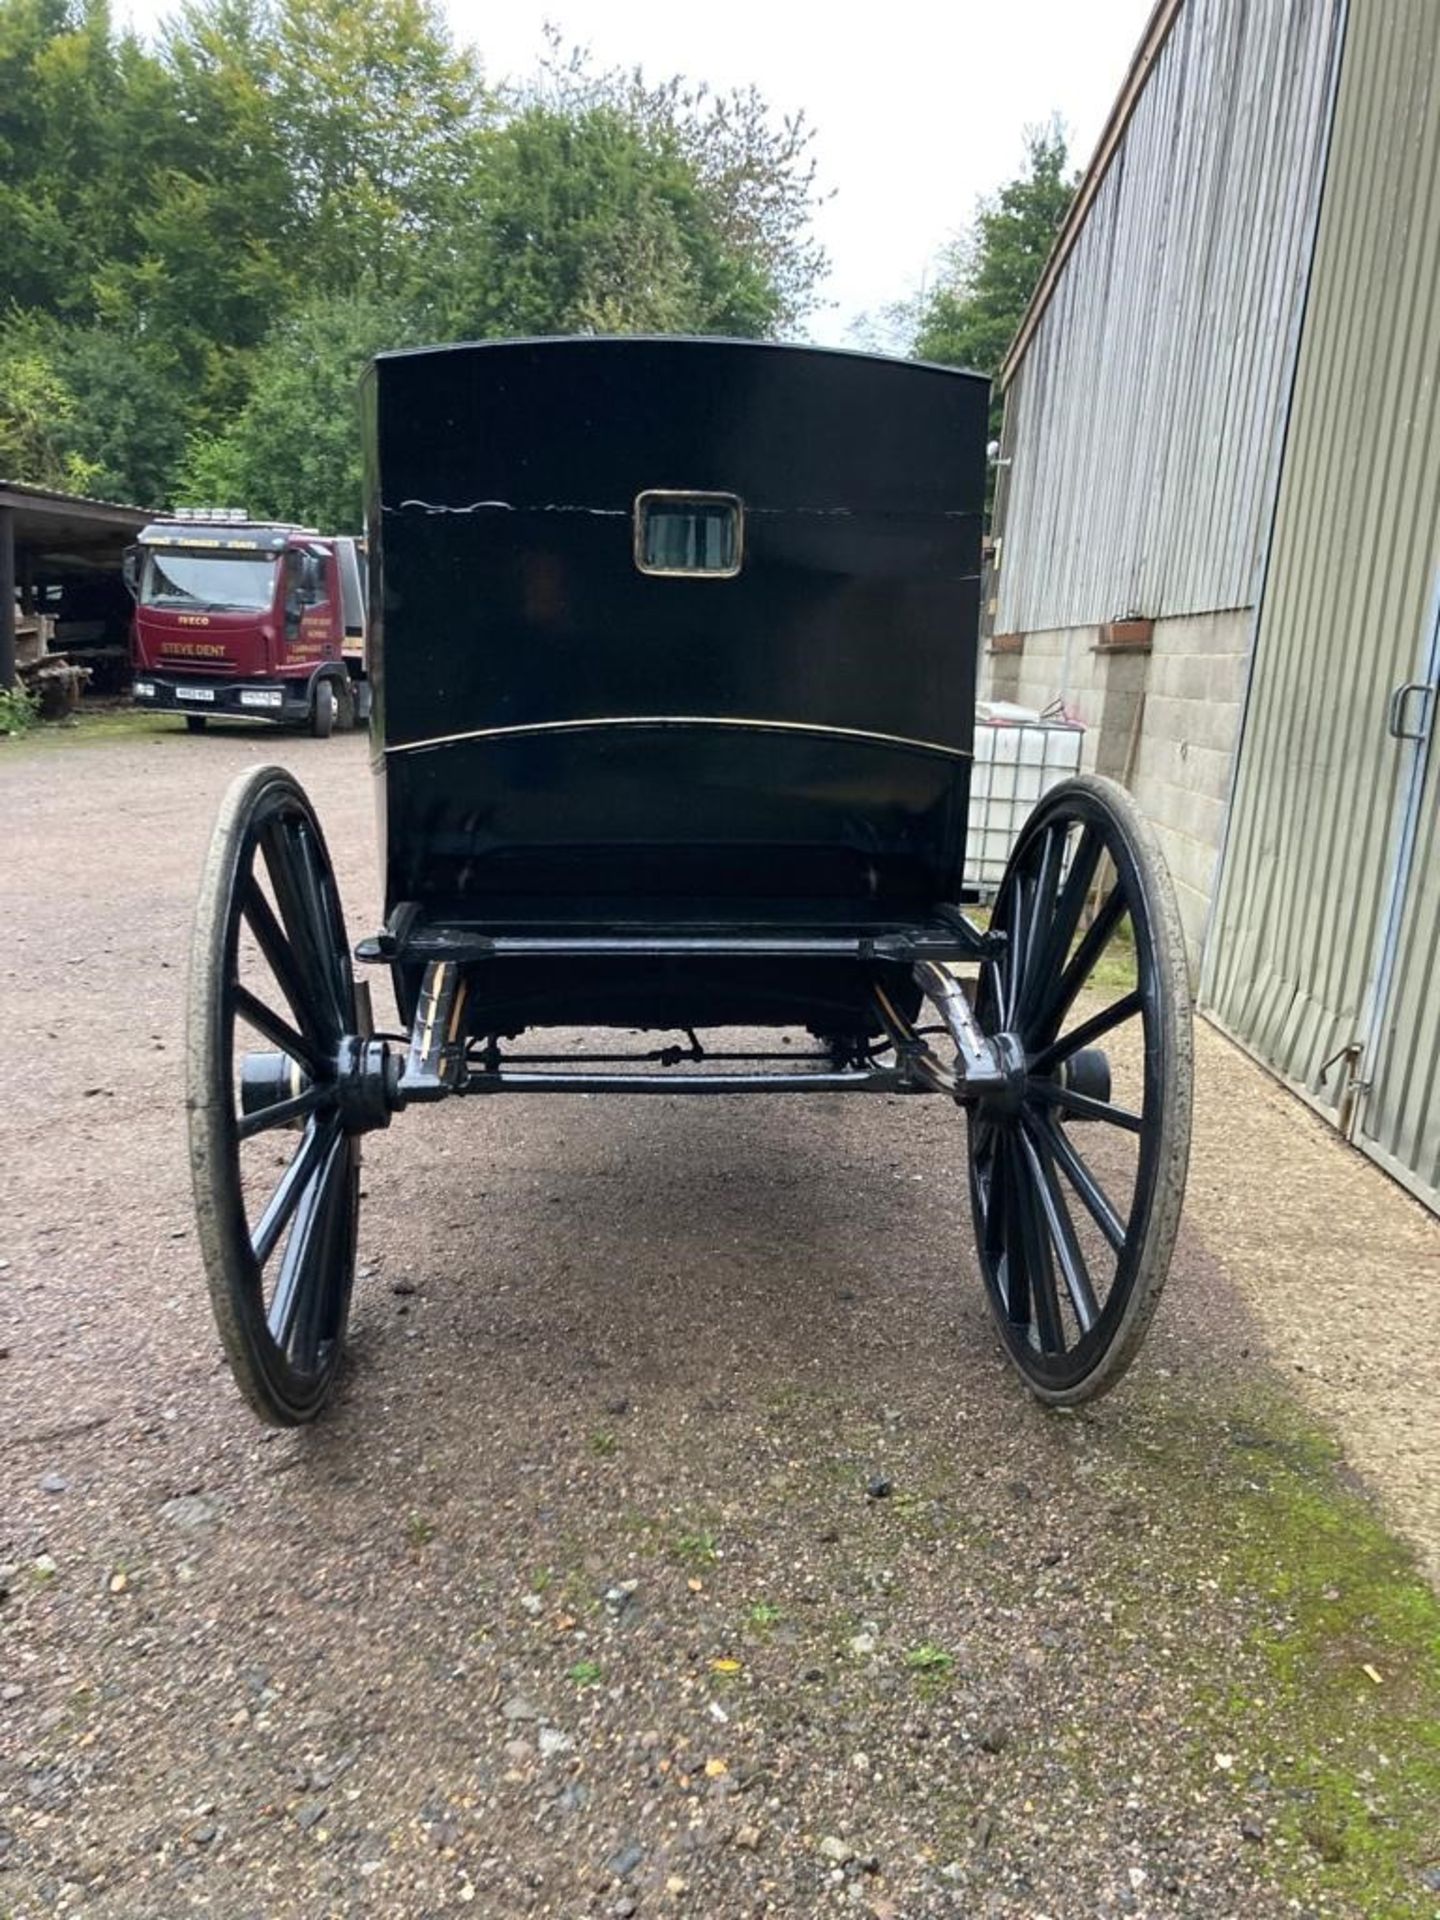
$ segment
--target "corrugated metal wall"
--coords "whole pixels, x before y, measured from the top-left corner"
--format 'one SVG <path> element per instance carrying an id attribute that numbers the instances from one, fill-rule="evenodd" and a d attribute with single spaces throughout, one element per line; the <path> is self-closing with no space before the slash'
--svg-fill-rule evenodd
<path id="1" fill-rule="evenodd" d="M 1203 998 L 1229 1028 L 1324 1107 L 1337 1108 L 1346 1075 L 1337 1062 L 1321 1086 L 1322 1065 L 1351 1042 L 1363 1044 L 1359 1076 L 1377 1083 L 1359 1108 L 1358 1140 L 1434 1205 L 1440 1206 L 1440 1010 L 1435 951 L 1440 932 L 1440 748 L 1394 739 L 1386 723 L 1390 694 L 1399 682 L 1432 676 L 1440 545 L 1440 0 L 1352 0 L 1313 272 L 1227 845 L 1202 986 Z M 1402 719 L 1419 722 L 1418 694 Z"/>
<path id="2" fill-rule="evenodd" d="M 1186 0 L 1165 42 L 1008 391 L 1006 449 L 1010 456 L 994 630 L 1026 632 L 1105 621 L 1132 612 L 1157 617 L 1249 606 L 1269 513 L 1327 125 L 1340 0 Z"/>

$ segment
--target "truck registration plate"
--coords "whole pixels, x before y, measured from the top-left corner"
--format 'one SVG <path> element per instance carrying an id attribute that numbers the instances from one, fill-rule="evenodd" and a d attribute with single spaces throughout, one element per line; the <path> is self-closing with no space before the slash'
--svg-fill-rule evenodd
<path id="1" fill-rule="evenodd" d="M 216 696 L 213 688 L 201 687 L 177 686 L 176 691 L 177 698 L 183 700 L 210 703 L 214 702 Z"/>

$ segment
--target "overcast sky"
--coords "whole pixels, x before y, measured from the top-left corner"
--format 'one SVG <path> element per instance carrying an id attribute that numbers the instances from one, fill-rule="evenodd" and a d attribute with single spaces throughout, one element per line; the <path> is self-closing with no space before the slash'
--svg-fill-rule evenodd
<path id="1" fill-rule="evenodd" d="M 853 321 L 913 292 L 933 269 L 936 253 L 971 214 L 976 199 L 1016 171 L 1023 153 L 1023 129 L 1057 110 L 1065 120 L 1077 165 L 1088 159 L 1151 9 L 1151 0 L 911 0 L 852 0 L 850 7 L 786 4 L 786 0 L 734 0 L 703 6 L 681 0 L 444 0 L 455 33 L 477 46 L 492 80 L 521 74 L 536 65 L 547 19 L 569 40 L 588 44 L 600 66 L 642 64 L 655 79 L 681 73 L 720 88 L 753 82 L 778 111 L 802 109 L 813 126 L 821 186 L 831 194 L 816 224 L 833 263 L 810 333 L 818 340 L 844 345 Z M 116 0 L 115 15 L 146 29 L 171 9 L 166 0 Z"/>

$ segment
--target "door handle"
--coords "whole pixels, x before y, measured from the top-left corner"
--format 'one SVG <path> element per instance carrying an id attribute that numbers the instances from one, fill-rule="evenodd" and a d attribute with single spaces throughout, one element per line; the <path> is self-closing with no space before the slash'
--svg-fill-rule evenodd
<path id="1" fill-rule="evenodd" d="M 1428 681 L 1408 681 L 1396 686 L 1390 697 L 1387 722 L 1389 734 L 1397 740 L 1424 741 L 1429 735 L 1435 689 Z M 1409 698 L 1414 692 L 1423 696 L 1419 725 L 1412 730 L 1403 724 Z"/>

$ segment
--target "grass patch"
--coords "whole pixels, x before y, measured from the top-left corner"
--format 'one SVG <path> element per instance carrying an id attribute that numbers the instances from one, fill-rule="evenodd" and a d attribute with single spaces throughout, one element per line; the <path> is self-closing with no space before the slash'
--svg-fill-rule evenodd
<path id="1" fill-rule="evenodd" d="M 568 1671 L 570 1679 L 580 1688 L 584 1689 L 599 1685 L 602 1679 L 602 1669 L 599 1663 L 592 1659 L 583 1659 L 575 1661 Z"/>
<path id="2" fill-rule="evenodd" d="M 419 1551 L 435 1537 L 436 1530 L 432 1522 L 418 1512 L 412 1512 L 407 1518 L 405 1525 L 405 1535 L 407 1544 L 412 1551 Z"/>
<path id="3" fill-rule="evenodd" d="M 683 1533 L 676 1536 L 672 1544 L 673 1557 L 682 1565 L 697 1569 L 709 1567 L 717 1563 L 720 1556 L 715 1536 L 712 1530 L 705 1529 L 699 1531 Z"/>
<path id="4" fill-rule="evenodd" d="M 954 1669 L 954 1655 L 948 1651 L 931 1643 L 924 1643 L 906 1652 L 904 1662 L 907 1669 L 918 1674 L 936 1676 L 948 1676 Z"/>
<path id="5" fill-rule="evenodd" d="M 1411 1553 L 1390 1535 L 1369 1502 L 1340 1479 L 1338 1448 L 1299 1409 L 1275 1396 L 1255 1395 L 1222 1431 L 1195 1432 L 1193 1411 L 1158 1417 L 1160 1445 L 1146 1444 L 1142 1473 L 1162 1485 L 1164 1505 L 1174 1514 L 1162 1542 L 1166 1576 L 1214 1597 L 1205 1613 L 1234 1619 L 1240 1630 L 1225 1685 L 1215 1685 L 1202 1667 L 1191 1678 L 1203 1716 L 1190 1750 L 1198 1782 L 1211 1792 L 1233 1791 L 1237 1820 L 1256 1796 L 1272 1840 L 1262 1866 L 1306 1905 L 1323 1891 L 1346 1913 L 1386 1915 L 1386 1920 L 1433 1920 L 1438 1903 L 1420 1875 L 1440 1864 L 1440 1601 L 1416 1571 Z M 1143 1630 L 1154 1564 L 1134 1569 L 1134 1591 L 1118 1596 L 1117 1616 Z M 1253 1797 L 1248 1783 L 1259 1774 L 1270 1784 Z"/>
<path id="6" fill-rule="evenodd" d="M 39 703 L 35 696 L 22 686 L 17 685 L 12 688 L 0 687 L 0 736 L 15 738 L 29 733 L 38 719 Z"/>

